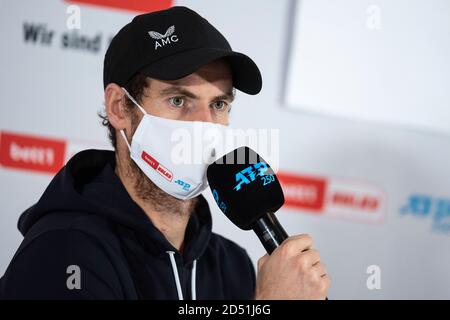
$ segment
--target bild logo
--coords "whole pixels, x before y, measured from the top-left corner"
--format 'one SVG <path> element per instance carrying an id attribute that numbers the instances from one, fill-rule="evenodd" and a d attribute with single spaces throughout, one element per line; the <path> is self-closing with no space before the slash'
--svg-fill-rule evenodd
<path id="1" fill-rule="evenodd" d="M 285 206 L 297 210 L 310 213 L 323 215 L 329 217 L 337 218 L 361 222 L 376 223 L 382 223 L 385 214 L 386 202 L 386 195 L 382 188 L 369 182 L 353 179 L 329 177 L 312 176 L 288 172 L 278 172 L 277 177 L 282 187 L 285 198 Z"/>
<path id="2" fill-rule="evenodd" d="M 169 181 L 172 181 L 173 177 L 173 173 L 161 164 L 154 158 L 144 151 L 143 151 L 141 155 L 141 158 L 151 167 L 155 170 L 162 176 Z"/>
<path id="3" fill-rule="evenodd" d="M 259 177 L 263 184 L 261 185 L 265 186 L 271 183 L 275 180 L 273 174 L 264 174 L 268 169 L 267 164 L 263 162 L 259 162 L 246 168 L 242 170 L 236 174 L 236 185 L 233 189 L 237 191 L 241 190 L 242 186 L 247 185 L 255 181 Z"/>
<path id="4" fill-rule="evenodd" d="M 431 220 L 432 227 L 433 231 L 444 232 L 450 232 L 450 198 L 437 197 L 421 194 L 413 194 L 408 199 L 405 205 L 402 206 L 399 213 L 404 216 L 410 216 L 416 218 L 416 219 Z"/>
<path id="5" fill-rule="evenodd" d="M 176 42 L 178 42 L 179 39 L 178 39 L 177 35 L 174 34 L 175 30 L 175 26 L 173 25 L 168 28 L 164 34 L 154 31 L 149 31 L 148 34 L 149 34 L 151 38 L 155 39 L 155 50 L 169 44 Z"/>

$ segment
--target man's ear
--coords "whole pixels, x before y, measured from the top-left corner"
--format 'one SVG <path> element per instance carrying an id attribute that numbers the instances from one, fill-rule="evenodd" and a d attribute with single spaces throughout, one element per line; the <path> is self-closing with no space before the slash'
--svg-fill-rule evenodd
<path id="1" fill-rule="evenodd" d="M 110 123 L 114 128 L 118 130 L 123 129 L 127 129 L 130 123 L 126 113 L 124 109 L 124 98 L 124 92 L 121 87 L 114 83 L 109 83 L 105 89 L 104 95 L 105 103 L 105 111 L 107 115 L 108 119 Z"/>

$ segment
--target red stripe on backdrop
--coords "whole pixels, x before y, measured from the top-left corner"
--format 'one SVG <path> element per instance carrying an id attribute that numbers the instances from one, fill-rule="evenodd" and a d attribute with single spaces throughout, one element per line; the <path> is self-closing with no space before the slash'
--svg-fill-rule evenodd
<path id="1" fill-rule="evenodd" d="M 277 177 L 282 187 L 285 198 L 285 206 L 291 207 L 303 210 L 313 211 L 316 213 L 320 213 L 324 206 L 326 188 L 327 182 L 325 178 L 319 177 L 310 177 L 297 174 L 282 172 L 278 172 Z"/>
<path id="2" fill-rule="evenodd" d="M 66 148 L 66 142 L 63 140 L 52 139 L 34 136 L 4 132 L 1 132 L 0 147 L 0 164 L 5 167 L 49 173 L 57 173 L 64 164 Z"/>
<path id="3" fill-rule="evenodd" d="M 145 13 L 166 9 L 172 6 L 174 0 L 66 0 L 66 2 L 91 5 L 112 9 L 116 9 L 125 10 L 136 12 Z"/>

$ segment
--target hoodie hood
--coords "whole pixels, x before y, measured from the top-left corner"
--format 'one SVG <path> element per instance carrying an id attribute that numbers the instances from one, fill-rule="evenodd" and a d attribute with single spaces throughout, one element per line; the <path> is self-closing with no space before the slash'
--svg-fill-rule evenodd
<path id="1" fill-rule="evenodd" d="M 167 251 L 178 252 L 167 240 L 163 234 L 154 226 L 146 214 L 130 197 L 118 176 L 114 173 L 115 163 L 115 155 L 114 151 L 94 150 L 86 150 L 75 155 L 59 172 L 53 179 L 37 203 L 24 212 L 19 219 L 18 227 L 24 237 L 34 224 L 48 214 L 58 212 L 62 214 L 65 212 L 98 215 L 133 231 L 146 249 L 157 255 L 167 257 Z M 204 197 L 200 195 L 199 200 L 189 221 L 186 231 L 184 245 L 183 259 L 185 263 L 189 263 L 203 255 L 211 236 L 212 220 L 208 204 Z"/>

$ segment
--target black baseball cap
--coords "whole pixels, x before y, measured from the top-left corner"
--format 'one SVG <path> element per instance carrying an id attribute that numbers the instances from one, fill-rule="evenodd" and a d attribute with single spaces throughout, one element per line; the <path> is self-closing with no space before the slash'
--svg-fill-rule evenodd
<path id="1" fill-rule="evenodd" d="M 159 80 L 174 80 L 182 78 L 194 72 L 204 65 L 216 59 L 223 58 L 228 61 L 232 71 L 234 87 L 248 94 L 256 94 L 260 92 L 262 85 L 262 80 L 260 72 L 256 64 L 247 56 L 241 53 L 233 51 L 230 45 L 223 35 L 205 19 L 191 9 L 179 5 L 165 10 L 139 15 L 121 29 L 113 38 L 105 55 L 103 80 L 105 89 L 109 83 L 115 83 L 123 87 L 135 75 L 139 73 Z"/>

